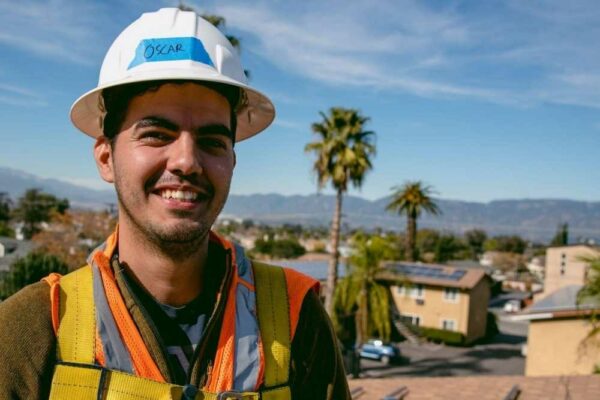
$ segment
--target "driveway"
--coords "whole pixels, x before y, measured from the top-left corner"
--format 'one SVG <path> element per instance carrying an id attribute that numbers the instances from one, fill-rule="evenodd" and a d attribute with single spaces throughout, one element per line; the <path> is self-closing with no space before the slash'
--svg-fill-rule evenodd
<path id="1" fill-rule="evenodd" d="M 522 336 L 509 335 L 500 333 L 496 336 L 492 343 L 481 344 L 470 347 L 455 347 L 438 344 L 427 344 L 417 345 L 406 342 L 400 344 L 401 351 L 404 359 L 399 365 L 385 366 L 378 362 L 365 359 L 361 360 L 362 374 L 366 377 L 379 378 L 397 376 L 455 376 L 478 375 L 523 375 L 525 360 L 521 353 L 521 347 L 527 339 Z"/>

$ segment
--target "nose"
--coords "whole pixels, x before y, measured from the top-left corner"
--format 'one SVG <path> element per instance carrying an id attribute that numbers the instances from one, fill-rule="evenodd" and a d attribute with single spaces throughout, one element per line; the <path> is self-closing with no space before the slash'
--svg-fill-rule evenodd
<path id="1" fill-rule="evenodd" d="M 174 174 L 179 176 L 198 175 L 202 174 L 202 166 L 199 152 L 193 135 L 188 132 L 181 132 L 179 136 L 169 145 L 167 169 Z"/>

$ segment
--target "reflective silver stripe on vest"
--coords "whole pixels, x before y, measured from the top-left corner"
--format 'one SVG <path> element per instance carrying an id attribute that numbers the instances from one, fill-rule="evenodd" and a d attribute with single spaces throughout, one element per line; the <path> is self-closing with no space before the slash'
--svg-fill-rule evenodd
<path id="1" fill-rule="evenodd" d="M 259 326 L 256 311 L 256 299 L 255 292 L 239 282 L 235 292 L 235 298 L 226 301 L 235 301 L 235 316 L 234 365 L 234 387 L 230 390 L 243 391 L 253 391 L 257 389 L 259 372 L 261 363 Z M 102 282 L 100 272 L 91 255 L 88 259 L 88 264 L 92 266 L 93 273 L 94 295 L 99 335 L 103 345 L 106 368 L 133 373 L 132 363 L 130 355 L 123 342 L 108 303 Z M 243 249 L 236 244 L 234 248 L 235 254 L 237 279 L 241 279 L 253 286 L 254 280 L 251 262 L 246 258 Z M 106 244 L 102 244 L 96 251 L 103 251 Z M 224 318 L 230 318 L 234 317 L 225 315 Z"/>
<path id="2" fill-rule="evenodd" d="M 92 268 L 93 274 L 93 285 L 94 299 L 96 311 L 96 321 L 98 333 L 102 342 L 105 364 L 105 368 L 131 373 L 133 373 L 132 361 L 128 352 L 122 340 L 112 313 L 109 306 L 98 267 L 91 258 L 88 261 Z"/>
<path id="3" fill-rule="evenodd" d="M 255 293 L 239 282 L 236 289 L 236 317 L 235 332 L 234 375 L 234 390 L 243 391 L 251 391 L 256 390 L 258 382 L 258 375 L 260 367 L 260 358 L 259 343 L 260 339 L 258 323 L 256 311 L 256 298 Z M 243 249 L 239 246 L 235 244 L 236 260 L 238 273 L 238 277 L 250 284 L 254 286 L 254 280 L 253 273 L 250 261 L 245 257 Z"/>

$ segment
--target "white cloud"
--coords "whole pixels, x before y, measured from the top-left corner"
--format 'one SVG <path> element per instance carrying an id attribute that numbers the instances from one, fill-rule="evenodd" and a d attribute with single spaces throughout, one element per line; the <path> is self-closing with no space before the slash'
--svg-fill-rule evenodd
<path id="1" fill-rule="evenodd" d="M 398 90 L 428 97 L 466 97 L 495 102 L 522 105 L 549 102 L 600 107 L 600 93 L 597 83 L 600 60 L 597 41 L 600 36 L 600 10 L 594 2 L 535 1 L 527 2 L 516 0 L 505 3 L 460 5 L 442 3 L 431 6 L 415 1 L 358 1 L 309 2 L 291 6 L 286 2 L 231 2 L 216 8 L 216 12 L 225 16 L 229 26 L 241 30 L 244 37 L 255 39 L 245 50 L 259 54 L 283 70 L 328 84 L 357 86 L 394 91 Z"/>
<path id="2" fill-rule="evenodd" d="M 284 119 L 277 117 L 273 123 L 273 125 L 284 129 L 299 130 L 308 130 L 307 124 L 294 121 Z"/>
<path id="3" fill-rule="evenodd" d="M 48 105 L 47 101 L 43 97 L 29 89 L 21 87 L 11 84 L 7 84 L 0 82 L 0 103 L 16 106 L 33 107 L 44 107 Z"/>
<path id="4" fill-rule="evenodd" d="M 0 45 L 16 48 L 56 62 L 71 62 L 84 65 L 93 65 L 97 54 L 96 44 L 105 27 L 111 24 L 111 16 L 104 4 L 87 0 L 76 1 L 60 0 L 39 1 L 35 0 L 22 0 L 9 2 L 0 2 Z"/>

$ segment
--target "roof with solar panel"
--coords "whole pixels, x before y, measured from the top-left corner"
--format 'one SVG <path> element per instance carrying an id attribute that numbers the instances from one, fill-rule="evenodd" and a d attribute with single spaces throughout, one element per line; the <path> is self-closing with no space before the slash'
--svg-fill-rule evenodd
<path id="1" fill-rule="evenodd" d="M 391 262 L 385 264 L 384 271 L 378 277 L 384 280 L 394 280 L 399 281 L 406 280 L 410 282 L 435 286 L 454 287 L 469 289 L 473 287 L 486 277 L 484 269 L 461 268 L 445 265 L 402 262 Z"/>

